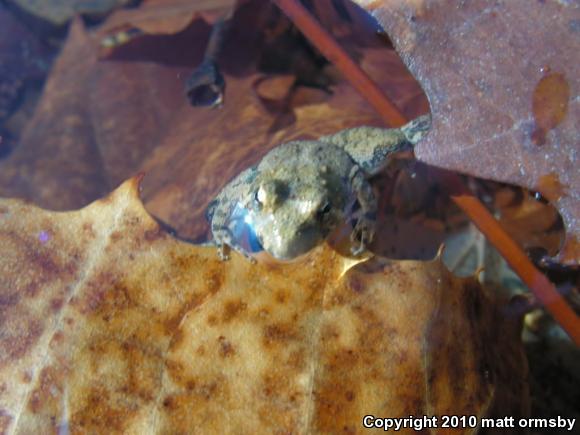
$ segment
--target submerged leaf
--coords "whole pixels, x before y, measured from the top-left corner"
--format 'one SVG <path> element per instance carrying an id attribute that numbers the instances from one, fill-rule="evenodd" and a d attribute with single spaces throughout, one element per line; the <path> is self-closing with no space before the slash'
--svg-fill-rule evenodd
<path id="1" fill-rule="evenodd" d="M 251 263 L 235 253 L 229 262 L 219 262 L 214 248 L 190 245 L 172 238 L 147 214 L 137 195 L 138 181 L 133 178 L 107 197 L 75 212 L 48 212 L 17 200 L 0 200 L 0 318 L 3 326 L 0 341 L 0 423 L 2 432 L 37 433 L 49 430 L 66 432 L 149 433 L 270 433 L 275 431 L 310 433 L 363 432 L 362 417 L 368 414 L 389 417 L 438 414 L 525 415 L 526 367 L 519 338 L 520 320 L 503 317 L 498 305 L 471 279 L 454 278 L 437 259 L 431 262 L 389 262 L 379 257 L 357 265 L 324 245 L 296 263 Z"/>
<path id="2" fill-rule="evenodd" d="M 92 18 L 100 18 L 104 16 L 112 10 L 126 6 L 133 2 L 133 0 L 45 0 L 41 1 L 33 0 L 6 0 L 25 12 L 39 19 L 44 20 L 55 26 L 63 26 L 75 16 L 82 15 Z"/>
<path id="3" fill-rule="evenodd" d="M 87 198 L 94 199 L 105 194 L 110 188 L 103 173 L 102 162 L 99 149 L 92 137 L 92 127 L 88 114 L 86 85 L 77 78 L 88 75 L 96 60 L 80 21 L 75 21 L 71 27 L 69 40 L 62 55 L 55 61 L 51 74 L 45 85 L 43 95 L 36 107 L 33 117 L 25 126 L 18 146 L 11 156 L 0 163 L 0 188 L 3 196 L 18 196 L 34 200 L 43 205 L 47 205 L 41 200 L 48 196 L 54 197 L 52 208 L 66 208 L 76 201 L 87 204 Z M 62 195 L 62 186 L 52 177 L 56 172 L 66 180 L 73 200 L 67 195 Z"/>
<path id="4" fill-rule="evenodd" d="M 117 29 L 128 28 L 136 28 L 147 34 L 173 34 L 182 31 L 195 19 L 200 17 L 209 22 L 213 22 L 233 9 L 236 2 L 232 0 L 145 0 L 138 8 L 121 10 L 114 12 L 100 31 L 104 34 L 109 34 Z"/>
<path id="5" fill-rule="evenodd" d="M 580 64 L 577 60 L 580 49 L 579 27 L 580 9 L 578 2 L 513 0 L 506 2 L 443 0 L 397 1 L 357 1 L 365 6 L 387 30 L 403 59 L 425 90 L 431 106 L 433 117 L 433 129 L 417 147 L 416 156 L 427 163 L 488 179 L 512 183 L 542 192 L 542 179 L 551 174 L 558 174 L 560 184 L 569 188 L 553 202 L 562 216 L 567 230 L 567 238 L 558 258 L 564 263 L 579 264 L 580 256 L 577 240 L 580 234 L 580 172 L 578 168 L 578 148 L 580 108 L 578 93 L 580 86 Z"/>
<path id="6" fill-rule="evenodd" d="M 18 104 L 27 81 L 41 81 L 48 71 L 50 60 L 49 51 L 34 34 L 21 24 L 4 5 L 0 3 L 0 127 Z M 2 154 L 0 150 L 0 159 Z"/>
<path id="7" fill-rule="evenodd" d="M 265 2 L 254 1 L 239 8 L 232 22 L 231 33 L 224 48 L 223 69 L 227 84 L 226 100 L 223 108 L 215 110 L 191 107 L 184 91 L 186 79 L 202 56 L 209 29 L 206 22 L 198 19 L 176 36 L 145 36 L 120 47 L 111 59 L 98 60 L 95 35 L 89 34 L 77 20 L 73 23 L 65 45 L 50 75 L 40 102 L 18 146 L 8 158 L 0 161 L 0 195 L 26 198 L 45 208 L 60 210 L 78 208 L 98 198 L 123 180 L 143 171 L 148 173 L 144 186 L 144 200 L 149 210 L 177 230 L 182 236 L 199 239 L 205 237 L 207 228 L 204 213 L 208 203 L 225 184 L 240 171 L 257 162 L 268 150 L 284 141 L 308 137 L 316 137 L 359 125 L 381 125 L 381 120 L 344 78 L 337 76 L 330 93 L 300 85 L 290 93 L 288 84 L 258 71 L 258 59 L 261 55 L 267 18 L 273 13 L 271 9 L 257 7 Z M 361 52 L 360 63 L 412 117 L 426 110 L 426 103 L 418 86 L 393 50 L 374 45 Z M 308 64 L 308 71 L 320 77 L 306 53 L 300 52 L 282 74 L 299 79 L 306 75 L 295 66 Z M 261 89 L 255 90 L 255 82 L 262 79 L 272 84 L 265 96 L 282 104 L 266 107 Z"/>

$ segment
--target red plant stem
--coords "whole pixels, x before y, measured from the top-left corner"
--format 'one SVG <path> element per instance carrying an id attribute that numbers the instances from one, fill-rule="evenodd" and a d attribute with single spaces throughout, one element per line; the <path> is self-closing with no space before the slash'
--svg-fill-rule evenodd
<path id="1" fill-rule="evenodd" d="M 476 197 L 470 194 L 452 195 L 454 201 L 470 218 L 479 229 L 496 248 L 523 282 L 529 287 L 538 299 L 552 315 L 573 340 L 580 347 L 580 321 L 578 317 L 558 292 L 546 276 L 536 269 L 522 249 L 516 243 L 501 227 L 492 215 Z"/>
<path id="2" fill-rule="evenodd" d="M 450 189 L 451 198 L 469 217 L 486 237 L 498 250 L 521 279 L 525 283 L 577 345 L 580 346 L 580 319 L 568 305 L 549 280 L 534 266 L 525 253 L 505 231 L 477 197 L 468 192 L 461 179 L 457 176 L 450 175 L 445 183 Z M 348 55 L 297 0 L 273 0 L 313 44 L 340 70 L 353 86 L 377 111 L 389 126 L 400 126 L 406 122 L 405 117 L 376 84 Z"/>
<path id="3" fill-rule="evenodd" d="M 304 34 L 320 51 L 327 59 L 335 65 L 348 79 L 352 85 L 383 117 L 388 126 L 397 127 L 406 124 L 406 118 L 401 112 L 389 99 L 384 97 L 380 88 L 348 55 L 344 50 L 325 29 L 321 27 L 311 14 L 297 1 L 293 0 L 273 0 Z"/>

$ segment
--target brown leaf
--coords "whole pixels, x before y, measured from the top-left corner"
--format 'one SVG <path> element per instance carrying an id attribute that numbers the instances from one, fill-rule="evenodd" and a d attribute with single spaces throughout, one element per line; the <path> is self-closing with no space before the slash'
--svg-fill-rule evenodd
<path id="1" fill-rule="evenodd" d="M 196 18 L 202 18 L 206 21 L 211 23 L 231 10 L 236 4 L 236 0 L 198 0 L 194 1 L 184 0 L 147 0 L 142 2 L 139 8 L 119 10 L 112 14 L 100 31 L 104 35 L 113 32 L 118 29 L 130 27 L 137 28 L 147 34 L 173 34 L 182 31 Z"/>
<path id="2" fill-rule="evenodd" d="M 72 24 L 69 41 L 63 53 L 53 65 L 53 71 L 45 85 L 44 94 L 35 111 L 33 118 L 24 129 L 19 146 L 9 159 L 2 162 L 1 185 L 3 195 L 18 196 L 36 200 L 43 205 L 42 198 L 52 195 L 55 200 L 49 205 L 54 208 L 67 208 L 76 200 L 82 203 L 100 196 L 110 190 L 103 169 L 97 145 L 92 136 L 92 126 L 87 114 L 87 105 L 86 84 L 77 78 L 87 76 L 96 59 L 92 49 L 79 21 Z M 53 174 L 58 174 L 70 186 L 73 200 L 57 193 L 63 188 Z"/>
<path id="3" fill-rule="evenodd" d="M 504 311 L 471 279 L 455 279 L 439 261 L 390 263 L 380 257 L 357 265 L 323 245 L 298 263 L 252 264 L 236 253 L 229 262 L 219 262 L 214 248 L 190 245 L 172 238 L 147 214 L 137 195 L 138 181 L 133 178 L 107 197 L 77 211 L 62 213 L 45 211 L 17 200 L 0 200 L 0 317 L 3 325 L 0 340 L 0 422 L 2 432 L 38 433 L 47 431 L 127 433 L 182 433 L 194 430 L 204 433 L 269 433 L 281 430 L 294 433 L 362 433 L 362 417 L 367 414 L 392 418 L 436 414 L 513 415 L 526 416 L 526 366 L 519 338 L 520 318 L 502 318 Z"/>
<path id="4" fill-rule="evenodd" d="M 289 74 L 286 75 L 268 76 L 259 77 L 252 86 L 258 101 L 273 119 L 272 124 L 268 130 L 273 133 L 284 128 L 292 127 L 296 120 L 294 109 L 301 106 L 319 104 L 323 103 L 330 98 L 329 92 L 316 88 L 310 88 L 296 85 L 296 76 Z"/>
<path id="5" fill-rule="evenodd" d="M 224 59 L 227 87 L 224 107 L 216 111 L 191 107 L 184 94 L 184 82 L 191 69 L 201 57 L 209 28 L 203 20 L 196 20 L 184 31 L 175 36 L 145 37 L 120 49 L 115 60 L 98 61 L 94 41 L 78 22 L 74 24 L 64 49 L 48 81 L 44 95 L 20 145 L 10 158 L 0 163 L 1 195 L 25 197 L 46 208 L 63 210 L 77 208 L 97 198 L 116 184 L 141 171 L 147 172 L 143 195 L 148 209 L 179 231 L 181 236 L 195 238 L 205 237 L 207 226 L 204 216 L 205 207 L 219 189 L 241 170 L 254 163 L 270 149 L 284 141 L 304 137 L 314 137 L 359 125 L 381 125 L 381 120 L 344 79 L 338 76 L 330 94 L 317 90 L 308 95 L 299 88 L 289 101 L 292 117 L 284 129 L 273 130 L 278 114 L 267 111 L 252 88 L 255 81 L 264 75 L 257 71 L 256 53 L 260 50 L 261 33 L 267 17 L 257 14 L 255 2 L 239 8 L 232 24 L 232 35 L 225 47 Z M 420 89 L 391 49 L 372 47 L 364 49 L 360 63 L 412 117 L 423 112 L 427 106 Z M 277 81 L 281 91 L 269 95 L 284 95 L 288 89 L 286 83 Z M 258 9 L 266 15 L 271 9 Z"/>
<path id="6" fill-rule="evenodd" d="M 495 200 L 497 209 L 499 213 L 499 219 L 504 229 L 525 249 L 540 247 L 546 250 L 549 255 L 555 255 L 562 243 L 563 236 L 562 231 L 561 222 L 558 214 L 554 207 L 536 200 L 526 192 L 524 192 L 521 199 L 502 204 L 506 200 L 505 196 L 509 197 L 514 194 L 514 189 L 504 188 L 498 192 Z M 560 231 L 556 230 L 559 226 Z"/>
<path id="7" fill-rule="evenodd" d="M 51 209 L 69 209 L 81 206 L 105 194 L 111 187 L 137 172 L 139 164 L 156 143 L 170 117 L 182 105 L 181 82 L 175 79 L 185 68 L 126 62 L 99 62 L 94 47 L 94 43 L 79 21 L 74 21 L 66 45 L 54 65 L 34 115 L 25 128 L 19 145 L 9 159 L 1 162 L 0 183 L 3 195 L 25 197 Z M 158 81 L 154 88 L 147 88 L 146 83 L 153 77 Z"/>
<path id="8" fill-rule="evenodd" d="M 46 21 L 56 26 L 63 26 L 75 16 L 84 15 L 93 18 L 102 17 L 112 10 L 131 4 L 131 0 L 45 0 L 41 1 L 33 0 L 7 0 L 12 3 L 27 13 Z"/>
<path id="9" fill-rule="evenodd" d="M 416 150 L 417 157 L 427 163 L 489 179 L 512 183 L 536 191 L 543 176 L 557 172 L 562 185 L 569 186 L 569 191 L 554 203 L 563 217 L 567 231 L 567 245 L 562 248 L 559 258 L 565 263 L 576 264 L 580 262 L 580 252 L 567 249 L 580 233 L 580 176 L 577 159 L 580 114 L 577 93 L 580 88 L 580 65 L 577 61 L 577 54 L 580 50 L 579 29 L 580 10 L 575 2 L 540 1 L 532 2 L 521 0 L 495 3 L 482 0 L 467 2 L 456 0 L 387 1 L 369 2 L 361 0 L 360 4 L 371 10 L 388 32 L 406 64 L 422 85 L 429 99 L 433 115 L 433 129 Z"/>

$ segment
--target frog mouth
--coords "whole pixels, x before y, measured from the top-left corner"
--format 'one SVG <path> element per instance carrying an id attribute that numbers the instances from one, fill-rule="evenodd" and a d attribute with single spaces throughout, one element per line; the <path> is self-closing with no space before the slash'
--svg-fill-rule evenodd
<path id="1" fill-rule="evenodd" d="M 292 260 L 308 252 L 318 244 L 322 238 L 319 231 L 316 227 L 310 226 L 296 231 L 291 239 L 287 239 L 273 235 L 273 237 L 270 237 L 271 243 L 266 244 L 262 241 L 262 245 L 267 252 L 278 260 Z"/>

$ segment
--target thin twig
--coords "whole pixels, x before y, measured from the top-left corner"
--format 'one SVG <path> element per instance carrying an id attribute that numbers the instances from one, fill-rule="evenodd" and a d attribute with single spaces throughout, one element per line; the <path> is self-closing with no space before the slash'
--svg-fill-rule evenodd
<path id="1" fill-rule="evenodd" d="M 580 346 L 580 320 L 548 279 L 534 266 L 525 253 L 505 231 L 477 197 L 468 191 L 460 177 L 450 173 L 446 178 L 451 197 L 456 204 L 463 210 L 486 237 L 497 249 L 520 278 L 525 283 L 577 345 Z M 378 112 L 389 126 L 400 126 L 407 120 L 376 84 L 348 55 L 297 0 L 273 0 L 316 47 L 340 70 L 353 86 Z"/>

